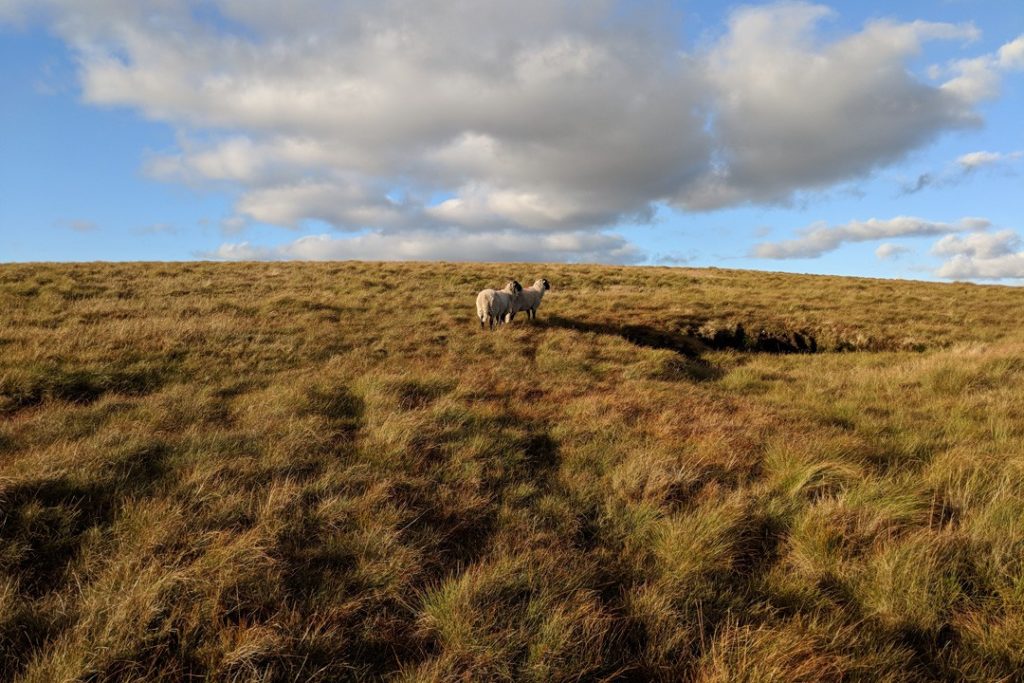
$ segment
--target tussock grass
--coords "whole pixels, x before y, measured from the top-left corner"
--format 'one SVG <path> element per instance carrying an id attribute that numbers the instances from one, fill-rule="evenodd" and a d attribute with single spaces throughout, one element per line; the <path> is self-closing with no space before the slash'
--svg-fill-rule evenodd
<path id="1" fill-rule="evenodd" d="M 328 263 L 7 265 L 0 267 L 0 680 L 109 680 L 490 680 L 894 681 L 1018 679 L 1024 667 L 1024 378 L 1020 289 L 725 271 L 577 266 Z M 509 278 L 547 277 L 554 285 L 535 323 L 520 320 L 491 334 L 475 329 L 474 294 Z"/>

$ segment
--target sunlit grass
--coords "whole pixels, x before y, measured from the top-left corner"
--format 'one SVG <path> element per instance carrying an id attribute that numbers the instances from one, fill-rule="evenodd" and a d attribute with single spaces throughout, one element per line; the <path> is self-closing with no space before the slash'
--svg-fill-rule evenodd
<path id="1" fill-rule="evenodd" d="M 0 267 L 0 678 L 7 680 L 347 680 L 1016 680 L 1024 666 L 1024 325 L 1017 320 L 1024 293 L 1016 289 L 708 270 L 536 265 L 284 263 L 238 264 L 9 265 Z M 475 318 L 474 294 L 509 279 L 552 281 L 537 319 L 481 333 Z"/>

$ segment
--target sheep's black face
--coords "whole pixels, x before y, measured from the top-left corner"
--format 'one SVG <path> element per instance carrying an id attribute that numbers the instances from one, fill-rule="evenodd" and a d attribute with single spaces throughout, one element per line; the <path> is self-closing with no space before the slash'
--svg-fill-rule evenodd
<path id="1" fill-rule="evenodd" d="M 550 290 L 550 285 L 547 279 L 542 279 L 543 289 L 546 290 Z"/>

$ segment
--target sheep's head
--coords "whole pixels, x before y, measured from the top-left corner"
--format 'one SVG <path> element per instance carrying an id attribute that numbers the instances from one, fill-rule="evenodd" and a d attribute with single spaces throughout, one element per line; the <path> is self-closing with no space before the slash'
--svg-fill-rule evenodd
<path id="1" fill-rule="evenodd" d="M 541 278 L 534 282 L 533 288 L 539 291 L 543 291 L 550 290 L 550 284 L 548 280 L 544 278 Z"/>
<path id="2" fill-rule="evenodd" d="M 521 292 L 523 289 L 522 285 L 516 280 L 511 280 L 505 284 L 504 290 L 514 294 Z"/>

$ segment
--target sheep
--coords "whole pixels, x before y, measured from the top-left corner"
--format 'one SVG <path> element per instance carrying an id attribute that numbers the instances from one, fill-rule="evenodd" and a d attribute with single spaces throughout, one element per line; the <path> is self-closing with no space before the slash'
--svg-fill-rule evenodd
<path id="1" fill-rule="evenodd" d="M 496 324 L 500 325 L 504 322 L 510 322 L 514 306 L 523 289 L 518 281 L 510 280 L 502 290 L 485 289 L 478 293 L 476 301 L 477 313 L 482 330 L 486 322 L 492 330 Z"/>
<path id="2" fill-rule="evenodd" d="M 530 287 L 522 290 L 516 298 L 510 319 L 514 318 L 515 313 L 522 311 L 527 311 L 528 319 L 535 319 L 537 310 L 539 307 L 544 294 L 550 287 L 549 281 L 543 278 L 538 280 Z"/>

